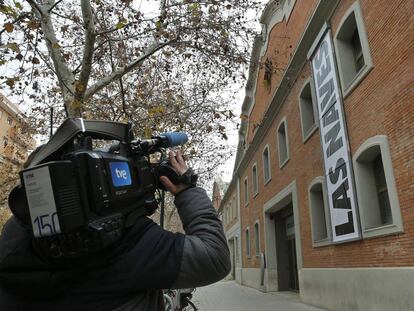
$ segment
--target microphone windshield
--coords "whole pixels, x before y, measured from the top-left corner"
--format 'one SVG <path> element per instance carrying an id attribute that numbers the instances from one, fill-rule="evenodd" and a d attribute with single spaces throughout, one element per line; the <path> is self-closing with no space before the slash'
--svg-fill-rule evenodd
<path id="1" fill-rule="evenodd" d="M 188 140 L 188 135 L 182 132 L 166 132 L 168 133 L 163 133 L 159 136 L 164 138 L 168 141 L 163 144 L 163 147 L 170 147 L 177 146 L 185 144 Z"/>

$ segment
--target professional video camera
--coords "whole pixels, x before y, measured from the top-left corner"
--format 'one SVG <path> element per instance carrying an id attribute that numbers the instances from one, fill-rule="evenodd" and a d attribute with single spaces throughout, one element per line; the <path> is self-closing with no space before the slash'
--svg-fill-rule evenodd
<path id="1" fill-rule="evenodd" d="M 103 121 L 89 121 L 81 119 L 67 119 L 59 128 L 48 143 L 35 150 L 29 157 L 25 169 L 20 172 L 21 185 L 13 189 L 9 197 L 9 205 L 14 215 L 32 232 L 35 245 L 51 258 L 70 258 L 77 257 L 103 249 L 120 239 L 124 230 L 134 224 L 139 217 L 152 214 L 158 206 L 155 192 L 163 186 L 159 183 L 159 176 L 165 175 L 174 183 L 184 183 L 194 186 L 198 177 L 190 169 L 183 175 L 178 175 L 166 160 L 151 164 L 150 155 L 166 148 L 181 145 L 187 142 L 187 134 L 175 132 L 162 134 L 147 140 L 134 140 L 131 124 Z M 108 140 L 117 141 L 104 149 L 93 148 L 94 140 Z"/>

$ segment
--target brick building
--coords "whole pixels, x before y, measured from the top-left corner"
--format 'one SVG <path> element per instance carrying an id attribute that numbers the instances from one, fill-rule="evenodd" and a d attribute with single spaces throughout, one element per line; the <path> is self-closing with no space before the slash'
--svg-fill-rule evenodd
<path id="1" fill-rule="evenodd" d="M 215 180 L 213 184 L 212 197 L 212 202 L 215 209 L 218 210 L 221 204 L 222 198 L 228 186 L 228 183 L 224 182 L 221 178 L 219 178 Z"/>
<path id="2" fill-rule="evenodd" d="M 414 266 L 414 212 L 411 205 L 414 200 L 414 80 L 414 54 L 413 25 L 414 5 L 413 1 L 323 0 L 295 1 L 269 1 L 261 17 L 262 33 L 255 40 L 245 98 L 242 107 L 243 120 L 239 133 L 239 142 L 233 178 L 219 208 L 225 212 L 235 205 L 237 213 L 225 222 L 230 247 L 240 255 L 240 261 L 234 263 L 234 277 L 243 284 L 265 291 L 297 290 L 305 302 L 333 310 L 414 310 Z"/>
<path id="3" fill-rule="evenodd" d="M 225 182 L 219 178 L 213 182 L 213 189 L 212 200 L 214 208 L 217 209 L 220 218 L 223 224 L 225 231 L 227 240 L 229 245 L 232 269 L 230 273 L 227 277 L 227 279 L 235 279 L 241 282 L 241 268 L 240 252 L 241 244 L 239 237 L 240 237 L 239 206 L 237 198 L 239 196 L 235 192 L 236 188 L 233 186 L 229 189 L 229 183 Z M 227 204 L 221 204 L 224 200 Z"/>

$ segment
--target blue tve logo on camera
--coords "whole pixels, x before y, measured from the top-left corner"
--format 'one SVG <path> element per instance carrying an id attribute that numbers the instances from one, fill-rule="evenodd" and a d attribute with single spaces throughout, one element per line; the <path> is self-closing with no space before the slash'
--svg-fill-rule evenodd
<path id="1" fill-rule="evenodd" d="M 113 184 L 115 187 L 128 186 L 132 184 L 130 172 L 129 167 L 127 162 L 110 162 L 109 164 L 112 178 Z"/>

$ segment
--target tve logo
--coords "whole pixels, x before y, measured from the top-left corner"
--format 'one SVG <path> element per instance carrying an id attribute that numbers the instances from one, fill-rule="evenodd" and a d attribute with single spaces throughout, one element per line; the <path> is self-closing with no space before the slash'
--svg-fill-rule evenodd
<path id="1" fill-rule="evenodd" d="M 130 172 L 129 167 L 127 162 L 110 162 L 109 164 L 112 178 L 113 184 L 115 187 L 128 186 L 132 184 Z"/>

